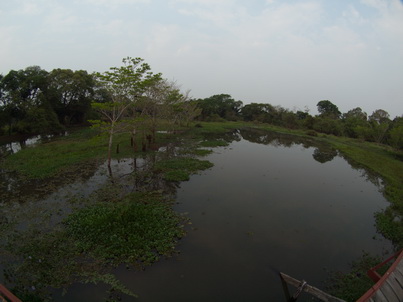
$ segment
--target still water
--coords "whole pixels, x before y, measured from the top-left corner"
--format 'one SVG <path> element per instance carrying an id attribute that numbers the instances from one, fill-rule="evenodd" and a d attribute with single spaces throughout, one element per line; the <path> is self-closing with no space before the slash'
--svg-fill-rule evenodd
<path id="1" fill-rule="evenodd" d="M 119 267 L 113 272 L 129 289 L 139 295 L 139 299 L 123 296 L 122 301 L 285 301 L 281 283 L 277 272 L 281 271 L 323 289 L 330 271 L 347 271 L 350 263 L 361 257 L 363 251 L 379 255 L 391 249 L 390 243 L 377 233 L 374 224 L 374 213 L 387 207 L 388 203 L 380 192 L 381 180 L 369 174 L 364 170 L 355 168 L 334 150 L 327 147 L 293 137 L 256 131 L 237 131 L 225 139 L 231 143 L 226 147 L 214 148 L 212 154 L 204 158 L 214 163 L 214 167 L 197 175 L 193 175 L 189 181 L 180 183 L 173 193 L 176 197 L 175 211 L 186 214 L 191 221 L 186 227 L 188 234 L 179 242 L 177 255 L 140 271 Z M 62 203 L 65 198 L 59 193 L 87 195 L 108 180 L 104 167 L 100 167 L 88 180 L 72 184 L 32 205 L 39 210 L 57 202 Z M 107 286 L 74 284 L 64 296 L 58 291 L 54 293 L 54 301 L 104 301 Z M 129 174 L 133 166 L 132 160 L 114 162 L 114 173 Z M 314 301 L 309 296 L 304 296 L 297 301 Z M 21 203 L 19 207 L 29 209 L 29 203 Z"/>
<path id="2" fill-rule="evenodd" d="M 355 169 L 334 150 L 302 141 L 296 141 L 289 137 L 278 138 L 260 133 L 238 132 L 228 147 L 215 148 L 214 153 L 205 158 L 215 164 L 213 168 L 191 177 L 190 181 L 181 183 L 178 189 L 176 211 L 186 212 L 192 223 L 187 226 L 188 235 L 182 239 L 178 247 L 180 253 L 172 258 L 158 263 L 141 272 L 118 268 L 116 272 L 122 282 L 140 296 L 138 301 L 285 301 L 277 271 L 282 271 L 298 279 L 305 279 L 312 285 L 324 289 L 330 271 L 346 271 L 350 263 L 360 257 L 364 251 L 379 255 L 391 248 L 390 243 L 377 234 L 374 224 L 374 213 L 385 208 L 388 204 L 379 191 L 378 179 L 359 169 Z M 60 301 L 95 301 L 102 299 L 102 290 L 77 285 Z M 303 296 L 297 301 L 315 301 L 307 296 Z"/>

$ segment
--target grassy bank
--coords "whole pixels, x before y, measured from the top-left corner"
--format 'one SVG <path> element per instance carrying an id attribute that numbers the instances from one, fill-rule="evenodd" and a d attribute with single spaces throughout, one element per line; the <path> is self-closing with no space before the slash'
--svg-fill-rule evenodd
<path id="1" fill-rule="evenodd" d="M 383 180 L 383 192 L 390 204 L 386 210 L 376 214 L 376 223 L 379 231 L 394 242 L 397 248 L 403 247 L 402 235 L 403 231 L 403 171 L 402 154 L 388 147 L 356 140 L 292 130 L 267 125 L 238 122 L 211 122 L 196 124 L 175 134 L 161 133 L 157 139 L 157 143 L 164 147 L 161 152 L 134 152 L 128 133 L 115 136 L 113 157 L 116 159 L 149 156 L 153 158 L 143 166 L 150 167 L 150 171 L 137 170 L 130 174 L 128 182 L 120 185 L 118 177 L 87 198 L 77 197 L 71 214 L 51 232 L 45 233 L 34 228 L 13 238 L 14 245 L 8 245 L 10 251 L 25 261 L 14 270 L 15 280 L 23 281 L 21 293 L 35 282 L 56 287 L 60 287 L 72 282 L 102 282 L 110 284 L 112 288 L 124 293 L 130 293 L 109 274 L 108 265 L 114 266 L 123 263 L 137 267 L 150 264 L 162 257 L 172 255 L 177 239 L 184 235 L 182 218 L 172 211 L 171 203 L 165 196 L 175 193 L 155 186 L 152 194 L 141 194 L 150 191 L 148 185 L 156 179 L 158 184 L 168 181 L 171 189 L 175 187 L 175 182 L 188 180 L 190 175 L 204 169 L 211 167 L 211 163 L 194 157 L 209 154 L 211 148 L 223 146 L 239 138 L 239 132 L 235 129 L 254 128 L 284 134 L 294 135 L 327 144 L 338 150 L 352 166 L 364 168 Z M 1 164 L 9 171 L 14 171 L 22 176 L 21 181 L 34 180 L 40 183 L 53 179 L 70 177 L 74 179 L 86 163 L 93 162 L 97 164 L 105 162 L 107 149 L 106 138 L 98 136 L 94 129 L 83 129 L 73 134 L 35 147 L 27 148 L 4 159 Z M 145 185 L 134 188 L 138 193 L 127 192 L 126 183 Z M 41 256 L 47 253 L 46 261 Z M 135 142 L 140 146 L 142 141 Z"/>
<path id="2" fill-rule="evenodd" d="M 207 147 L 226 146 L 225 136 L 220 136 L 235 129 L 254 128 L 305 137 L 327 143 L 339 151 L 348 160 L 353 164 L 366 169 L 382 178 L 384 187 L 383 192 L 386 198 L 391 204 L 385 211 L 376 215 L 377 227 L 379 231 L 394 242 L 397 247 L 403 247 L 403 169 L 402 152 L 395 151 L 391 147 L 347 138 L 324 135 L 313 136 L 306 131 L 286 129 L 265 124 L 256 124 L 240 122 L 201 122 L 177 135 L 161 135 L 158 140 L 173 140 L 179 135 L 195 141 L 201 146 Z M 3 165 L 10 170 L 14 170 L 28 178 L 42 179 L 47 178 L 70 171 L 74 171 L 76 167 L 91 160 L 105 160 L 106 154 L 106 138 L 97 136 L 95 129 L 84 129 L 67 137 L 63 137 L 35 148 L 27 148 L 7 158 Z M 133 148 L 130 144 L 130 136 L 122 134 L 115 137 L 114 142 L 115 149 L 119 144 L 119 153 L 114 152 L 113 156 L 116 158 L 129 157 L 133 155 Z M 188 180 L 189 170 L 171 167 L 169 171 L 165 171 L 168 179 L 175 180 Z M 230 141 L 234 138 L 229 135 L 226 140 Z M 138 146 L 142 142 L 137 142 Z"/>
<path id="3" fill-rule="evenodd" d="M 231 129 L 250 128 L 255 128 L 285 134 L 289 134 L 312 139 L 328 144 L 339 151 L 350 163 L 356 167 L 361 167 L 373 174 L 381 178 L 383 182 L 383 187 L 382 192 L 391 205 L 384 211 L 375 214 L 376 220 L 376 224 L 378 231 L 395 244 L 396 249 L 403 248 L 403 152 L 395 150 L 391 147 L 374 143 L 366 142 L 360 140 L 323 134 L 317 134 L 309 131 L 288 129 L 265 124 L 258 124 L 239 122 L 234 122 L 216 123 L 210 122 L 208 123 L 200 123 L 200 128 L 191 130 L 195 135 L 202 133 L 222 133 Z"/>

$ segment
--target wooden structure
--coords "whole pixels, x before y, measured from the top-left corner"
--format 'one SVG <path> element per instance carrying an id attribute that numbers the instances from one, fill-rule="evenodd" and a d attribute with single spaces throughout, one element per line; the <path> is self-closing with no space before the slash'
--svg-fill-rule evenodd
<path id="1" fill-rule="evenodd" d="M 403 249 L 400 252 L 394 255 L 383 262 L 372 268 L 367 273 L 368 275 L 375 283 L 363 296 L 355 302 L 403 302 Z M 308 284 L 304 280 L 300 281 L 289 276 L 281 272 L 280 275 L 287 301 L 292 302 L 296 301 L 301 292 L 303 291 L 308 293 L 322 301 L 327 302 L 345 302 L 345 301 L 330 295 Z M 377 272 L 380 268 L 393 260 L 396 259 L 383 276 L 382 276 Z M 292 297 L 289 293 L 287 284 L 291 285 L 297 288 L 297 290 Z"/>
<path id="2" fill-rule="evenodd" d="M 6 287 L 1 284 L 0 285 L 0 301 L 3 302 L 22 302 L 22 301 L 9 291 Z"/>
<path id="3" fill-rule="evenodd" d="M 368 271 L 368 275 L 375 283 L 357 302 L 403 302 L 403 250 L 400 251 L 400 252 L 381 263 Z M 380 276 L 377 272 L 377 270 L 388 263 L 395 258 L 397 259 L 394 262 L 383 276 Z"/>
<path id="4" fill-rule="evenodd" d="M 330 295 L 324 292 L 319 289 L 308 284 L 304 280 L 300 281 L 280 272 L 280 276 L 282 281 L 283 286 L 287 301 L 291 302 L 296 301 L 301 292 L 303 291 L 325 302 L 346 302 L 346 301 Z M 291 297 L 288 290 L 287 283 L 297 288 L 297 290 Z"/>

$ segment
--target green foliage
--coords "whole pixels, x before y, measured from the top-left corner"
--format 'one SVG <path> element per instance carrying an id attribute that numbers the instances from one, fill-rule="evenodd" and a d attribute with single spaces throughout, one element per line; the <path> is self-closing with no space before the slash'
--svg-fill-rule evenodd
<path id="1" fill-rule="evenodd" d="M 375 214 L 376 222 L 376 226 L 379 232 L 384 236 L 392 241 L 395 245 L 399 247 L 403 247 L 403 228 L 402 217 L 401 212 L 402 214 L 402 209 L 398 210 L 393 207 L 389 207 L 385 210 Z M 399 214 L 400 211 L 400 216 Z"/>
<path id="2" fill-rule="evenodd" d="M 99 158 L 106 148 L 99 144 L 97 140 L 92 139 L 95 135 L 94 131 L 83 130 L 81 134 L 77 133 L 66 139 L 57 140 L 31 148 L 26 148 L 16 153 L 9 156 L 5 159 L 4 165 L 7 169 L 16 171 L 30 178 L 44 178 L 53 176 L 75 165 L 80 164 L 94 158 Z"/>
<path id="3" fill-rule="evenodd" d="M 389 133 L 390 136 L 389 141 L 390 145 L 399 150 L 403 150 L 403 117 L 399 117 L 401 118 L 397 118 L 393 121 L 392 128 Z"/>
<path id="4" fill-rule="evenodd" d="M 63 128 L 60 123 L 64 124 L 81 123 L 85 121 L 85 117 L 89 110 L 89 100 L 92 96 L 93 88 L 92 76 L 88 75 L 85 71 L 72 72 L 71 70 L 62 70 L 58 69 L 49 73 L 37 66 L 32 66 L 22 70 L 16 71 L 12 70 L 6 76 L 1 79 L 0 86 L 1 93 L 0 98 L 0 108 L 3 123 L 0 126 L 7 125 L 9 132 L 36 134 L 41 133 L 53 133 L 59 131 Z"/>
<path id="5" fill-rule="evenodd" d="M 403 248 L 403 241 L 402 237 L 403 229 L 403 163 L 399 158 L 402 154 L 398 151 L 394 151 L 390 148 L 372 143 L 364 143 L 356 140 L 343 138 L 329 137 L 324 139 L 341 152 L 353 164 L 360 165 L 372 171 L 377 175 L 382 178 L 384 187 L 383 192 L 387 200 L 391 202 L 391 206 L 387 208 L 386 212 L 378 214 L 376 216 L 377 229 L 387 238 L 391 240 L 399 248 Z"/>
<path id="6" fill-rule="evenodd" d="M 81 124 L 85 122 L 91 108 L 91 101 L 95 95 L 95 82 L 92 75 L 83 70 L 75 71 L 68 69 L 62 69 L 58 68 L 51 71 L 48 77 L 49 85 L 47 97 L 54 111 L 57 115 L 61 123 L 65 125 L 77 124 Z"/>
<path id="7" fill-rule="evenodd" d="M 353 302 L 360 298 L 374 283 L 367 275 L 367 271 L 371 268 L 382 262 L 380 258 L 371 256 L 367 253 L 364 253 L 360 260 L 354 261 L 351 265 L 351 270 L 347 273 L 337 272 L 332 274 L 331 278 L 328 282 L 329 284 L 328 289 L 330 294 L 344 300 L 348 302 Z"/>
<path id="8" fill-rule="evenodd" d="M 161 255 L 170 256 L 174 250 L 176 240 L 184 235 L 184 231 L 180 226 L 181 220 L 180 216 L 171 210 L 171 205 L 158 194 L 144 194 L 137 193 L 128 195 L 122 202 L 104 202 L 75 212 L 67 220 L 67 233 L 74 238 L 77 248 L 95 258 L 117 265 L 121 263 L 128 263 L 141 266 L 149 265 L 159 259 Z"/>
<path id="9" fill-rule="evenodd" d="M 197 100 L 197 105 L 201 110 L 201 120 L 210 120 L 215 117 L 215 119 L 219 118 L 229 120 L 237 120 L 240 110 L 242 106 L 242 101 L 235 101 L 230 95 L 226 94 L 222 94 L 218 95 L 214 95 L 208 98 L 202 99 Z"/>
<path id="10" fill-rule="evenodd" d="M 175 170 L 168 171 L 164 173 L 164 176 L 165 180 L 170 181 L 178 182 L 183 181 L 187 181 L 190 179 L 190 175 L 188 171 L 182 170 L 175 169 Z"/>
<path id="11" fill-rule="evenodd" d="M 228 142 L 221 140 L 208 140 L 200 143 L 200 146 L 205 147 L 224 147 L 229 145 Z"/>
<path id="12" fill-rule="evenodd" d="M 189 150 L 183 153 L 184 154 L 192 154 L 198 156 L 206 156 L 212 153 L 213 152 L 210 148 L 210 150 L 206 149 L 196 149 L 192 150 Z"/>
<path id="13" fill-rule="evenodd" d="M 341 113 L 336 105 L 331 102 L 328 100 L 322 100 L 317 103 L 317 107 L 318 111 L 322 117 L 337 119 L 340 117 Z"/>
<path id="14" fill-rule="evenodd" d="M 261 122 L 270 123 L 273 118 L 273 114 L 275 110 L 273 106 L 269 104 L 264 104 L 253 103 L 242 106 L 241 113 L 242 116 L 245 121 L 256 121 Z"/>
<path id="15" fill-rule="evenodd" d="M 12 289 L 14 294 L 24 301 L 51 301 L 53 300 L 48 291 L 48 287 L 59 288 L 64 288 L 73 282 L 92 283 L 96 284 L 102 282 L 109 285 L 112 290 L 132 296 L 136 297 L 136 295 L 130 291 L 112 274 L 105 272 L 105 263 L 100 262 L 100 259 L 86 259 L 81 256 L 81 251 L 78 247 L 77 243 L 71 235 L 63 229 L 57 228 L 49 232 L 41 232 L 37 230 L 15 233 L 12 243 L 7 247 L 10 252 L 19 257 L 22 261 L 16 262 L 7 268 L 5 274 L 8 281 L 16 286 Z"/>
<path id="16" fill-rule="evenodd" d="M 313 126 L 313 130 L 323 133 L 339 136 L 341 135 L 343 131 L 341 122 L 338 120 L 324 116 L 325 117 L 315 117 L 314 120 Z"/>
<path id="17" fill-rule="evenodd" d="M 189 175 L 198 171 L 199 170 L 204 170 L 212 167 L 214 165 L 210 162 L 205 160 L 200 160 L 192 158 L 186 157 L 181 158 L 176 158 L 167 160 L 163 160 L 156 163 L 155 170 L 163 172 L 165 179 L 171 181 L 181 181 L 189 179 Z"/>

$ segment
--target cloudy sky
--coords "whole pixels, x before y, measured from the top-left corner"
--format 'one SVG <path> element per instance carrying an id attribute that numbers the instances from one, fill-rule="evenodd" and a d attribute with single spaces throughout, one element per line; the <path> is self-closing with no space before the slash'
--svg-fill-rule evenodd
<path id="1" fill-rule="evenodd" d="M 311 114 L 315 114 L 318 101 L 326 99 L 337 105 L 342 113 L 359 106 L 370 115 L 375 109 L 383 109 L 389 112 L 392 118 L 403 114 L 403 2 L 399 0 L 11 0 L 2 2 L 0 9 L 0 74 L 6 75 L 11 69 L 19 70 L 36 64 L 48 71 L 57 68 L 83 69 L 89 71 L 105 71 L 114 66 L 120 66 L 123 57 L 140 57 L 150 64 L 154 72 L 160 72 L 168 79 L 175 80 L 195 98 L 204 98 L 216 94 L 226 93 L 245 104 L 256 102 L 282 106 L 292 110 L 303 110 L 309 108 Z"/>

